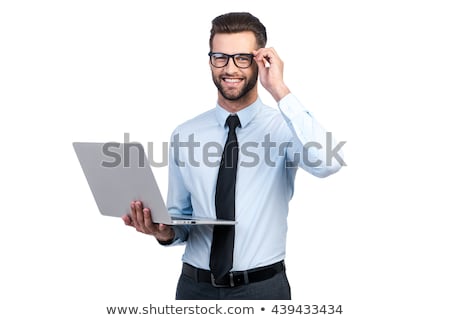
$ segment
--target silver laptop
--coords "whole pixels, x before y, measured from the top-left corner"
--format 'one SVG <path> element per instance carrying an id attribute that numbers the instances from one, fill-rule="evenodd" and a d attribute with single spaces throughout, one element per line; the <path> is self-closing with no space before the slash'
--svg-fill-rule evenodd
<path id="1" fill-rule="evenodd" d="M 102 215 L 120 217 L 130 212 L 130 205 L 132 201 L 141 201 L 144 207 L 150 208 L 153 222 L 170 225 L 187 224 L 191 225 L 200 224 L 211 224 L 234 225 L 234 221 L 195 217 L 188 215 L 182 215 L 178 216 L 170 215 L 168 211 L 150 166 L 143 146 L 138 143 L 118 143 L 114 142 L 104 143 L 82 142 L 74 142 L 73 146 L 99 210 Z"/>

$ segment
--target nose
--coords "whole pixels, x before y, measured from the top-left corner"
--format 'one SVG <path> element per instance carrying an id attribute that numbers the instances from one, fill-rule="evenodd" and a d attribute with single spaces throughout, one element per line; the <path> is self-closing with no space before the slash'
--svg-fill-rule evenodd
<path id="1" fill-rule="evenodd" d="M 234 57 L 230 57 L 228 62 L 226 66 L 224 68 L 227 73 L 234 73 L 240 69 L 236 66 L 234 59 L 232 58 Z"/>

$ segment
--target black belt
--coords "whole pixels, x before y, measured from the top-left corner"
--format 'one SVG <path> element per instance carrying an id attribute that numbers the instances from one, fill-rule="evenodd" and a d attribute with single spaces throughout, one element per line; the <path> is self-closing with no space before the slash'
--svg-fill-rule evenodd
<path id="1" fill-rule="evenodd" d="M 234 287 L 269 279 L 276 275 L 276 274 L 285 270 L 285 266 L 284 261 L 282 261 L 271 265 L 243 271 L 236 271 L 228 273 L 223 279 L 217 280 L 209 270 L 200 269 L 192 266 L 186 263 L 183 263 L 182 273 L 185 275 L 198 282 L 204 282 L 209 283 L 215 287 Z"/>

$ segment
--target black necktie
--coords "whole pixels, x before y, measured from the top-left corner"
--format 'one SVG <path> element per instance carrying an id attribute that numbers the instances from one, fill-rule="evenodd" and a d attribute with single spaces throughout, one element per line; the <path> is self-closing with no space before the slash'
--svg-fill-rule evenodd
<path id="1" fill-rule="evenodd" d="M 229 128 L 228 137 L 223 152 L 217 180 L 215 199 L 216 215 L 218 219 L 235 220 L 235 189 L 238 155 L 239 149 L 235 128 L 241 124 L 237 115 L 230 115 L 226 122 Z M 223 278 L 231 269 L 233 265 L 233 256 L 235 229 L 234 226 L 227 226 L 215 225 L 214 229 L 211 249 L 210 262 L 210 268 L 216 280 Z"/>

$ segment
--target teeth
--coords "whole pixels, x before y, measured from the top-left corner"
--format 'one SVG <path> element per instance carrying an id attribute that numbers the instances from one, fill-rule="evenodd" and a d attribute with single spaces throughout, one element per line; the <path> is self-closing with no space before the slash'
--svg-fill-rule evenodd
<path id="1" fill-rule="evenodd" d="M 229 82 L 236 83 L 242 81 L 239 79 L 233 79 L 225 78 L 224 80 L 225 82 Z"/>

